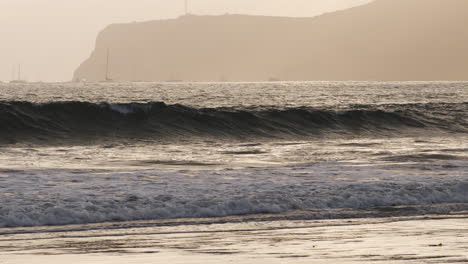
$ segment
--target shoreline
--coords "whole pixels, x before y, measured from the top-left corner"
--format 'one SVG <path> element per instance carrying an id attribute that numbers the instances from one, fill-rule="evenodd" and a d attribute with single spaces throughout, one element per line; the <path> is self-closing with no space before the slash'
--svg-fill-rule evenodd
<path id="1" fill-rule="evenodd" d="M 58 231 L 11 234 L 2 235 L 0 239 L 0 264 L 31 263 L 126 263 L 152 263 L 156 260 L 166 263 L 228 263 L 232 261 L 239 263 L 361 263 L 362 261 L 384 263 L 468 263 L 468 212 L 449 215 L 431 215 L 411 217 L 366 218 L 323 220 L 292 220 L 262 221 L 203 223 L 198 219 L 186 219 L 179 226 L 159 221 L 124 223 L 110 223 L 102 224 L 102 229 L 91 228 L 79 231 Z"/>
<path id="2" fill-rule="evenodd" d="M 140 220 L 116 221 L 94 222 L 78 224 L 24 226 L 0 227 L 0 235 L 8 235 L 46 233 L 75 232 L 105 230 L 149 228 L 164 227 L 206 225 L 248 223 L 276 222 L 285 221 L 312 221 L 316 222 L 327 221 L 342 221 L 345 223 L 355 220 L 364 219 L 369 219 L 379 223 L 383 222 L 402 221 L 402 219 L 418 220 L 430 218 L 437 219 L 443 219 L 464 216 L 468 216 L 468 204 L 464 203 L 444 203 L 446 204 L 423 205 L 414 205 L 383 207 L 378 207 L 366 209 L 354 209 L 348 208 L 305 210 L 299 210 L 283 213 L 275 213 L 235 215 L 220 217 L 175 218 Z M 440 211 L 446 211 L 444 214 Z"/>

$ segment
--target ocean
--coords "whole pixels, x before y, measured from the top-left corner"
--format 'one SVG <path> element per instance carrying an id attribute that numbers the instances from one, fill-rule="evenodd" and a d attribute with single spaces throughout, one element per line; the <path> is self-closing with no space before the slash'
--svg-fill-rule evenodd
<path id="1" fill-rule="evenodd" d="M 201 226 L 228 222 L 243 223 L 290 221 L 417 217 L 429 215 L 455 215 L 468 210 L 468 82 L 273 82 L 269 83 L 54 83 L 0 84 L 0 234 L 15 235 L 51 228 L 63 232 L 89 229 L 93 225 L 105 230 L 115 228 L 114 224 L 123 229 L 141 227 L 143 221 L 153 221 L 151 225 L 176 226 L 180 223 Z"/>

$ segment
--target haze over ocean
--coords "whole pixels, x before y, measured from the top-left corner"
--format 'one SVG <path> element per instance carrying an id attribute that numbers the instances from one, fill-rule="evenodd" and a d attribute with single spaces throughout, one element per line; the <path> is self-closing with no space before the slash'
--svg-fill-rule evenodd
<path id="1" fill-rule="evenodd" d="M 180 17 L 184 12 L 184 1 L 150 0 L 138 0 L 137 2 L 129 0 L 80 0 L 1 0 L 0 5 L 0 28 L 2 43 L 0 51 L 0 80 L 12 80 L 12 72 L 16 70 L 17 65 L 21 63 L 23 70 L 22 77 L 29 81 L 44 81 L 51 82 L 72 80 L 73 72 L 91 53 L 98 33 L 110 24 L 128 23 Z M 247 0 L 191 0 L 189 11 L 193 14 L 201 15 L 226 14 L 224 13 L 239 14 L 290 16 L 300 16 L 309 17 L 369 2 L 368 0 Z"/>
<path id="2" fill-rule="evenodd" d="M 468 0 L 190 0 L 184 14 L 184 1 L 148 0 L 0 0 L 0 264 L 108 264 L 153 263 L 191 264 L 230 263 L 242 264 L 361 263 L 400 264 L 468 263 L 468 28 Z"/>

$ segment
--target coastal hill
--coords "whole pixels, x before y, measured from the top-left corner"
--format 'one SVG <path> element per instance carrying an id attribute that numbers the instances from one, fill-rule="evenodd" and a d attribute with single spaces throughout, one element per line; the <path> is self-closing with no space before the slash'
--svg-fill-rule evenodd
<path id="1" fill-rule="evenodd" d="M 116 81 L 169 81 L 173 80 L 190 81 L 254 81 L 279 80 L 468 80 L 468 0 L 377 0 L 368 4 L 311 18 L 295 18 L 237 15 L 205 16 L 186 15 L 176 19 L 124 24 L 110 25 L 98 35 L 95 48 L 90 57 L 75 70 L 74 80 L 100 81 L 106 79 L 106 66 L 108 66 L 108 77 Z"/>

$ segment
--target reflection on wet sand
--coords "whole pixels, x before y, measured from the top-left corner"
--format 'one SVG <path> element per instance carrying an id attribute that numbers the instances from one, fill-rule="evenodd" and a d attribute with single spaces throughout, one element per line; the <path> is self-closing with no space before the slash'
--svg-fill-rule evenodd
<path id="1" fill-rule="evenodd" d="M 225 219 L 228 223 L 209 224 L 199 224 L 199 220 L 189 220 L 183 225 L 152 222 L 134 223 L 137 227 L 125 228 L 126 223 L 108 223 L 106 227 L 78 231 L 56 232 L 45 230 L 29 233 L 4 235 L 0 240 L 1 260 L 8 264 L 25 263 L 63 263 L 66 259 L 68 263 L 153 263 L 157 261 L 175 263 L 231 263 L 234 259 L 236 263 L 360 263 L 364 261 L 370 263 L 468 263 L 468 215 L 459 214 L 448 216 L 434 216 L 403 218 L 373 218 L 341 220 L 238 222 Z M 115 230 L 108 227 L 116 225 Z"/>

